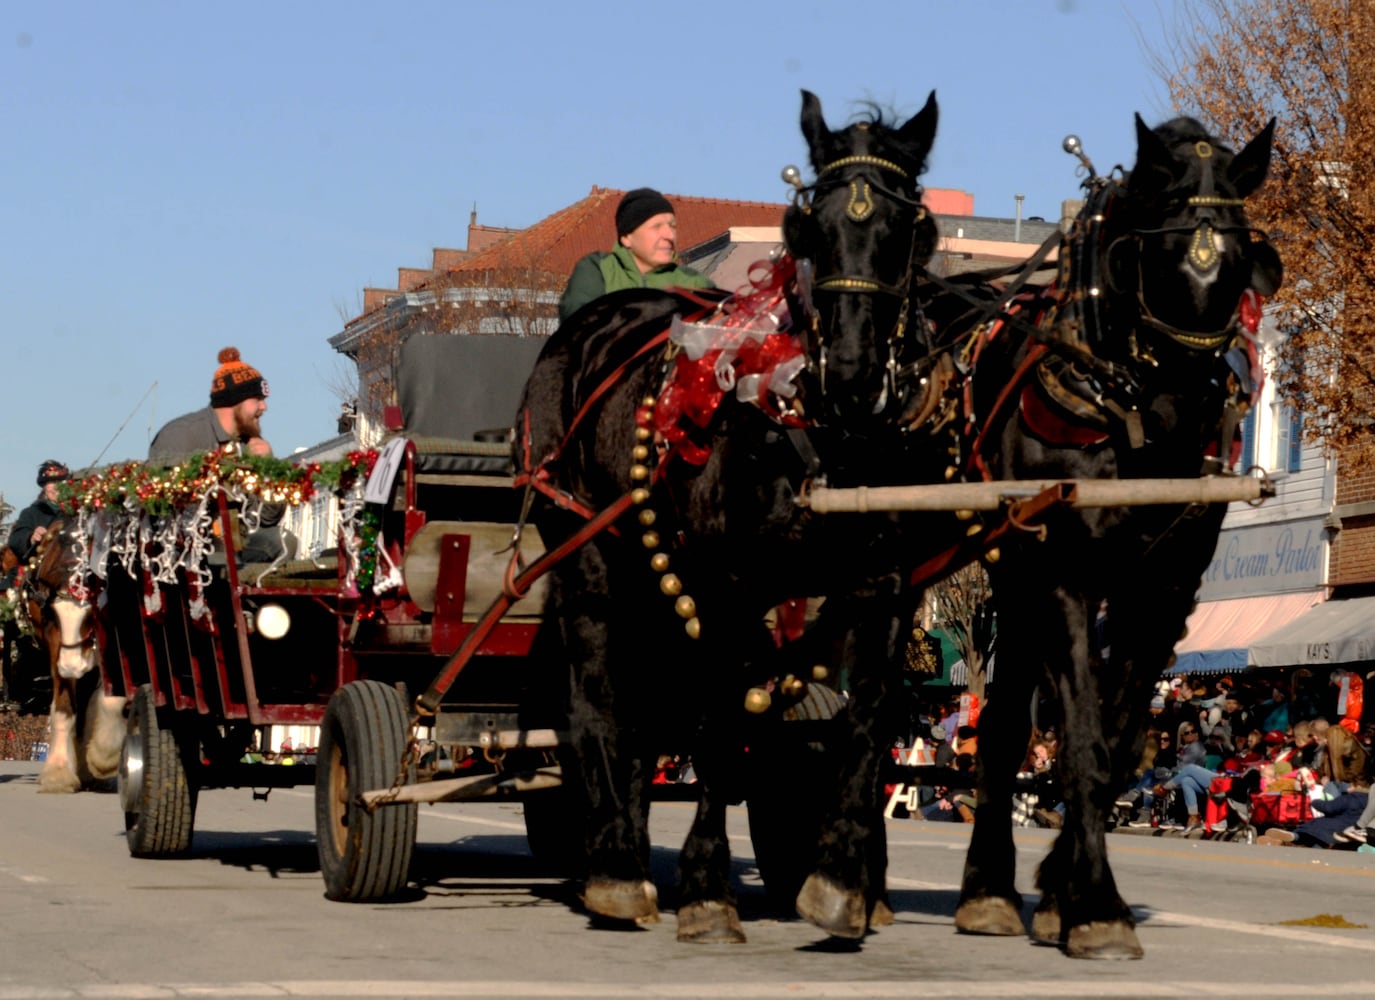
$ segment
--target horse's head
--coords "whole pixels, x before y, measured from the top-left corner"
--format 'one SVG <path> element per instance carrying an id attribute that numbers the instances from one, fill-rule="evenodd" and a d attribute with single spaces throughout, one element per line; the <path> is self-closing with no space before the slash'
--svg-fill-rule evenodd
<path id="1" fill-rule="evenodd" d="M 38 627 L 56 673 L 62 677 L 78 678 L 95 666 L 94 614 L 84 585 L 81 552 L 84 542 L 78 525 L 56 520 L 49 527 L 39 549 L 37 569 L 27 580 L 31 618 Z"/>
<path id="2" fill-rule="evenodd" d="M 1244 201 L 1264 182 L 1270 158 L 1274 120 L 1235 155 L 1192 118 L 1176 118 L 1150 130 L 1137 115 L 1138 154 L 1119 205 L 1113 205 L 1109 224 L 1115 236 L 1108 249 L 1108 285 L 1120 297 L 1133 299 L 1143 327 L 1155 333 L 1158 344 L 1174 344 L 1188 351 L 1216 352 L 1230 344 L 1236 334 L 1241 300 L 1252 289 L 1264 297 L 1273 293 L 1282 282 L 1282 268 L 1277 252 L 1248 221 Z"/>
<path id="3" fill-rule="evenodd" d="M 801 187 L 784 219 L 784 240 L 793 256 L 813 263 L 817 337 L 811 347 L 813 365 L 821 383 L 827 414 L 848 422 L 870 420 L 897 407 L 892 388 L 902 337 L 916 335 L 905 330 L 916 265 L 924 265 L 936 248 L 936 226 L 922 204 L 919 180 L 933 141 L 938 115 L 934 91 L 921 111 L 903 124 L 891 124 L 876 110 L 867 118 L 836 132 L 827 128 L 818 98 L 804 90 L 801 124 L 816 179 L 810 188 Z"/>

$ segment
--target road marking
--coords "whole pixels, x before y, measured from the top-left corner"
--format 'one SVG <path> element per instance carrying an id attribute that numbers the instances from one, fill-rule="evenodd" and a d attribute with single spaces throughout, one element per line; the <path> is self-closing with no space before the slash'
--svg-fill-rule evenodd
<path id="1" fill-rule="evenodd" d="M 997 981 L 853 981 L 715 982 L 638 984 L 553 981 L 422 982 L 418 981 L 268 981 L 154 984 L 150 983 L 88 984 L 68 987 L 0 985 L 0 1000 L 165 1000 L 175 998 L 243 997 L 412 998 L 501 998 L 505 1000 L 538 1000 L 542 998 L 588 998 L 592 1000 L 672 1000 L 708 996 L 725 1000 L 787 1000 L 794 998 L 864 998 L 909 1000 L 913 996 L 945 998 L 1026 997 L 1162 997 L 1294 997 L 1313 992 L 1311 982 L 1276 983 L 1211 982 L 1201 988 L 1197 980 L 1163 981 L 1156 979 L 1126 981 L 1095 977 L 1077 983 L 1062 979 Z M 1323 983 L 1324 996 L 1370 996 L 1369 980 Z"/>
<path id="2" fill-rule="evenodd" d="M 1166 923 L 1281 939 L 1301 944 L 1323 945 L 1340 949 L 1375 952 L 1375 941 L 1355 937 L 1319 933 L 1287 926 L 1256 924 L 1146 908 L 1133 908 L 1139 926 L 1149 927 L 1158 923 Z M 959 884 L 931 882 L 907 879 L 890 875 L 887 879 L 888 887 L 929 891 L 959 892 Z"/>
<path id="3" fill-rule="evenodd" d="M 45 883 L 49 881 L 47 877 L 39 875 L 26 874 L 18 871 L 8 866 L 0 865 L 0 875 L 8 876 L 27 883 Z"/>

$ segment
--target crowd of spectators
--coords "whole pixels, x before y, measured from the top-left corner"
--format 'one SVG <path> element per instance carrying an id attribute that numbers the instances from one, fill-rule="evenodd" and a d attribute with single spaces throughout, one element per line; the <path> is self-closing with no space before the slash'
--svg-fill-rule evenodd
<path id="1" fill-rule="evenodd" d="M 1340 670 L 1320 675 L 1300 669 L 1279 674 L 1249 674 L 1178 678 L 1161 682 L 1152 702 L 1140 760 L 1131 781 L 1118 798 L 1119 822 L 1128 827 L 1154 827 L 1186 836 L 1215 836 L 1245 828 L 1264 844 L 1375 850 L 1375 801 L 1369 793 L 1375 763 L 1375 724 L 1362 726 L 1361 677 Z M 923 779 L 919 807 L 911 815 L 927 821 L 973 821 L 977 733 L 968 716 L 968 705 L 956 698 L 923 708 L 911 734 L 894 754 L 902 761 L 935 766 Z M 1059 829 L 1063 822 L 1064 806 L 1055 765 L 1057 742 L 1054 728 L 1034 729 L 1014 797 L 1014 820 L 1023 825 Z"/>
<path id="2" fill-rule="evenodd" d="M 1127 826 L 1156 826 L 1188 835 L 1224 833 L 1239 820 L 1250 823 L 1252 806 L 1257 808 L 1262 843 L 1319 847 L 1358 846 L 1375 837 L 1369 791 L 1374 727 L 1360 725 L 1360 677 L 1336 670 L 1319 683 L 1309 670 L 1297 670 L 1283 677 L 1185 678 L 1161 687 L 1151 706 L 1151 720 L 1133 782 L 1118 798 L 1118 808 L 1130 812 Z"/>

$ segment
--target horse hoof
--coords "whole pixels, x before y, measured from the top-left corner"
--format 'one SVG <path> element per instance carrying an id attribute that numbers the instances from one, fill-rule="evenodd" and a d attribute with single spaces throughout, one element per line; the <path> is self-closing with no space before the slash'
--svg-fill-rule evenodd
<path id="1" fill-rule="evenodd" d="M 1131 924 L 1124 920 L 1107 922 L 1092 922 L 1071 928 L 1066 945 L 1066 952 L 1070 957 L 1077 958 L 1105 960 L 1126 960 L 1143 958 L 1144 953 Z"/>
<path id="2" fill-rule="evenodd" d="M 693 943 L 745 943 L 746 939 L 735 906 L 714 900 L 683 905 L 678 910 L 677 941 Z"/>
<path id="3" fill-rule="evenodd" d="M 879 899 L 875 903 L 870 913 L 869 924 L 870 929 L 881 927 L 890 926 L 895 923 L 895 915 L 888 903 L 884 899 Z"/>
<path id="4" fill-rule="evenodd" d="M 955 928 L 960 933 L 990 936 L 1020 936 L 1026 933 L 1019 910 L 1003 897 L 989 896 L 968 900 L 960 904 L 955 914 Z"/>
<path id="5" fill-rule="evenodd" d="M 847 890 L 832 878 L 814 872 L 807 879 L 798 895 L 796 906 L 799 915 L 821 929 L 836 937 L 855 939 L 862 938 L 866 931 L 866 908 L 863 893 Z"/>
<path id="6" fill-rule="evenodd" d="M 1034 943 L 1055 946 L 1060 946 L 1061 923 L 1058 910 L 1052 907 L 1036 910 L 1032 918 L 1029 936 Z"/>
<path id="7" fill-rule="evenodd" d="M 652 923 L 658 921 L 657 891 L 650 881 L 613 880 L 597 880 L 586 883 L 583 899 L 586 908 L 595 914 L 612 919 L 632 921 L 639 923 Z"/>
<path id="8" fill-rule="evenodd" d="M 38 781 L 38 792 L 43 793 L 58 793 L 63 794 L 79 792 L 82 786 L 81 782 L 74 772 L 66 772 L 58 770 L 41 772 Z"/>

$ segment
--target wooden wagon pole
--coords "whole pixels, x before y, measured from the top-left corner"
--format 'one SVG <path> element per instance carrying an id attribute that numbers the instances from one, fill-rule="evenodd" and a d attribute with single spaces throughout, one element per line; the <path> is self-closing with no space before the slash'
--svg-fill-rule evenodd
<path id="1" fill-rule="evenodd" d="M 1275 496 L 1274 484 L 1262 475 L 1256 476 L 1211 476 L 1207 477 L 1118 480 L 1033 480 L 843 488 L 816 486 L 803 492 L 796 502 L 818 513 L 853 513 L 899 511 L 997 510 L 1009 503 L 1027 499 L 1051 492 L 1057 502 L 1073 507 L 1133 506 L 1155 504 L 1208 504 L 1241 501 L 1256 503 Z"/>

